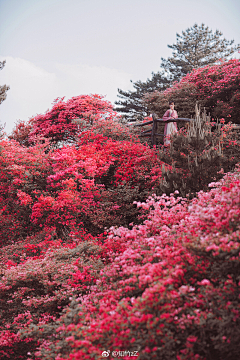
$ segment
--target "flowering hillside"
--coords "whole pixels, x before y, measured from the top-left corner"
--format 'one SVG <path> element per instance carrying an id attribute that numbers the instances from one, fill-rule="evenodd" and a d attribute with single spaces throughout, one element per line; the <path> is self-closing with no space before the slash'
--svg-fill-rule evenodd
<path id="1" fill-rule="evenodd" d="M 62 127 L 64 136 L 53 138 L 39 134 L 32 143 L 33 123 L 18 127 L 12 140 L 0 140 L 0 209 L 1 267 L 0 290 L 0 358 L 6 360 L 27 360 L 99 359 L 103 358 L 183 360 L 200 359 L 213 360 L 227 360 L 238 359 L 240 354 L 240 295 L 239 291 L 240 275 L 239 257 L 240 213 L 240 166 L 216 183 L 210 183 L 208 192 L 200 191 L 193 200 L 180 197 L 177 191 L 169 196 L 165 194 L 158 197 L 153 194 L 155 188 L 159 187 L 162 177 L 162 164 L 155 149 L 142 143 L 117 121 L 112 113 L 111 117 L 101 116 L 91 125 L 79 126 L 69 144 L 66 140 L 66 127 Z M 91 116 L 95 110 L 93 106 Z"/>

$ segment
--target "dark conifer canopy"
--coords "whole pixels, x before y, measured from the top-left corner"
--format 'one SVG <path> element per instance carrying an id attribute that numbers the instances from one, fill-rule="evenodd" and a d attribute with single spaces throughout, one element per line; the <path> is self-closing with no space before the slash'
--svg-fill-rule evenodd
<path id="1" fill-rule="evenodd" d="M 134 91 L 125 91 L 118 89 L 120 100 L 115 102 L 117 106 L 115 110 L 124 114 L 130 120 L 143 117 L 148 115 L 148 109 L 142 101 L 144 94 L 156 91 L 161 91 L 171 86 L 174 81 L 178 81 L 188 73 L 195 69 L 209 65 L 217 64 L 221 60 L 226 60 L 240 48 L 240 45 L 233 45 L 234 40 L 229 41 L 224 38 L 222 33 L 217 29 L 214 33 L 208 26 L 195 24 L 190 28 L 182 32 L 182 35 L 176 34 L 176 43 L 167 46 L 173 50 L 172 56 L 167 59 L 162 58 L 161 71 L 156 73 L 152 73 L 152 77 L 145 82 L 139 81 L 133 83 Z"/>
<path id="2" fill-rule="evenodd" d="M 10 88 L 10 87 L 6 85 L 2 85 L 2 87 L 0 84 L 0 104 L 5 100 L 7 96 L 6 93 Z M 0 70 L 2 70 L 5 65 L 6 61 L 5 60 L 1 62 L 0 63 Z"/>

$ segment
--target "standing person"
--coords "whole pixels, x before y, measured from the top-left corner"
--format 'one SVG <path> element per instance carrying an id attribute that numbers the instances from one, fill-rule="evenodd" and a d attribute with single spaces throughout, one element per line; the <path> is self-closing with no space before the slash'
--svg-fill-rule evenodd
<path id="1" fill-rule="evenodd" d="M 175 122 L 167 122 L 164 129 L 164 145 L 166 146 L 170 145 L 170 135 L 171 135 L 177 132 L 177 123 Z M 175 110 L 174 109 L 174 102 L 172 101 L 169 102 L 170 109 L 166 111 L 164 115 L 163 116 L 163 120 L 177 119 L 178 117 L 177 111 Z"/>

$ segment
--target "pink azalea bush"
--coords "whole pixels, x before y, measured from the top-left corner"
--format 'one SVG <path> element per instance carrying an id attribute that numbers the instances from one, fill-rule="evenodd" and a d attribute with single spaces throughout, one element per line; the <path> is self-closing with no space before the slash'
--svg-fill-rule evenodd
<path id="1" fill-rule="evenodd" d="M 154 359 L 234 359 L 240 353 L 239 342 L 239 263 L 240 175 L 239 168 L 235 173 L 226 175 L 209 193 L 200 192 L 197 198 L 189 203 L 186 199 L 171 197 L 150 198 L 147 202 L 137 205 L 149 209 L 149 216 L 143 225 L 136 226 L 131 230 L 124 228 L 113 229 L 109 232 L 107 241 L 124 243 L 127 249 L 121 253 L 116 252 L 111 254 L 111 264 L 104 267 L 101 271 L 101 278 L 90 289 L 89 294 L 77 297 L 55 325 L 54 336 L 48 336 L 48 325 L 25 331 L 25 337 L 45 333 L 48 346 L 42 345 L 38 354 L 41 358 L 72 359 L 83 359 L 100 358 L 103 349 L 118 350 L 131 349 L 139 352 L 139 358 Z"/>
<path id="2" fill-rule="evenodd" d="M 181 81 L 175 83 L 169 88 L 162 92 L 155 91 L 146 95 L 145 100 L 149 110 L 155 112 L 161 117 L 167 109 L 169 99 L 173 99 L 175 102 L 179 117 L 190 117 L 190 115 L 194 115 L 194 108 L 197 101 L 202 107 L 206 107 L 208 113 L 209 111 L 213 117 L 224 118 L 226 122 L 232 121 L 234 123 L 239 123 L 240 97 L 239 83 L 240 79 L 240 59 L 233 59 L 228 61 L 224 61 L 214 65 L 209 65 L 202 68 L 196 69 L 182 78 Z"/>

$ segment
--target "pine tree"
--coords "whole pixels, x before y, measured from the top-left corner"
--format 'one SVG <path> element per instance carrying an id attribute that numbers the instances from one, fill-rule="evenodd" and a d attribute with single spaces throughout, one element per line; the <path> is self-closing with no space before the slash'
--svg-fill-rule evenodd
<path id="1" fill-rule="evenodd" d="M 156 90 L 165 90 L 170 84 L 167 78 L 160 72 L 156 73 L 152 73 L 152 78 L 147 80 L 146 82 L 139 81 L 135 82 L 131 81 L 135 90 L 133 91 L 125 91 L 118 89 L 119 94 L 117 95 L 121 100 L 115 102 L 116 105 L 118 105 L 115 110 L 122 113 L 130 120 L 142 119 L 143 117 L 147 116 L 149 112 L 147 108 L 145 103 L 142 101 L 144 94 L 152 92 Z"/>
<path id="2" fill-rule="evenodd" d="M 167 170 L 163 167 L 162 172 L 162 182 L 159 187 L 154 188 L 154 192 L 158 195 L 165 193 L 169 195 L 177 190 L 182 197 L 190 196 L 191 199 L 196 196 L 199 191 L 206 191 L 209 189 L 208 184 L 221 179 L 223 174 L 234 170 L 235 166 L 239 162 L 240 152 L 240 139 L 239 135 L 232 125 L 224 125 L 224 120 L 217 122 L 211 122 L 211 116 L 207 114 L 205 108 L 202 113 L 196 103 L 195 112 L 195 117 L 189 124 L 186 129 L 182 128 L 179 132 L 174 134 L 171 139 L 171 145 L 166 149 L 160 146 L 158 153 L 160 159 L 163 163 L 171 165 L 173 167 Z"/>
<path id="3" fill-rule="evenodd" d="M 5 85 L 1 86 L 0 84 L 0 104 L 5 100 L 7 96 L 6 93 L 10 88 L 9 86 Z M 6 61 L 5 60 L 2 62 L 0 62 L 0 70 L 2 70 L 5 65 Z"/>
<path id="4" fill-rule="evenodd" d="M 167 46 L 173 50 L 173 55 L 167 59 L 160 58 L 162 61 L 161 66 L 162 70 L 156 73 L 152 73 L 152 78 L 147 80 L 146 82 L 138 81 L 133 83 L 134 91 L 124 91 L 118 88 L 118 96 L 121 100 L 114 103 L 118 105 L 115 110 L 124 113 L 128 119 L 132 119 L 138 117 L 142 118 L 148 114 L 148 109 L 142 100 L 144 94 L 153 92 L 156 90 L 161 91 L 171 86 L 174 81 L 178 81 L 185 75 L 193 70 L 208 65 L 212 65 L 219 62 L 221 60 L 219 59 L 226 60 L 236 51 L 240 49 L 240 45 L 233 46 L 234 40 L 229 41 L 222 37 L 223 34 L 217 29 L 215 33 L 203 24 L 199 25 L 195 24 L 192 27 L 182 32 L 182 35 L 176 34 L 177 41 L 176 44 Z"/>
<path id="5" fill-rule="evenodd" d="M 182 31 L 182 35 L 176 34 L 177 39 L 176 44 L 168 45 L 169 48 L 173 50 L 173 55 L 167 59 L 160 58 L 162 61 L 161 66 L 167 73 L 171 81 L 177 81 L 193 70 L 208 65 L 216 64 L 221 59 L 226 60 L 240 48 L 240 44 L 233 46 L 234 40 L 229 41 L 222 37 L 223 34 L 217 29 L 215 33 L 203 24 L 199 26 L 195 23 L 193 27 L 189 28 L 185 31 Z"/>

